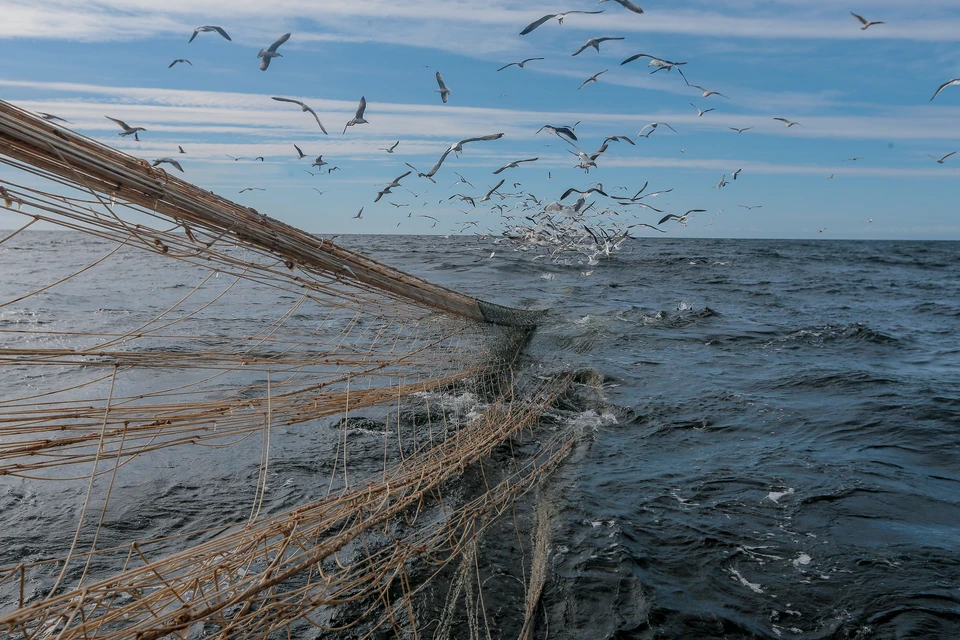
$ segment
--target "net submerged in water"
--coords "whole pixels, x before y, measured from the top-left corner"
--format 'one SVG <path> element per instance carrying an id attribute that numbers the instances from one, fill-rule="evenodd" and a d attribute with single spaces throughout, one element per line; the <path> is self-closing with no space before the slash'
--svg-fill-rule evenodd
<path id="1" fill-rule="evenodd" d="M 23 217 L 22 227 L 0 238 L 0 248 L 39 247 L 56 254 L 39 278 L 33 254 L 7 255 L 0 290 L 0 374 L 25 381 L 0 390 L 0 479 L 11 492 L 44 491 L 71 494 L 69 536 L 38 533 L 34 544 L 11 544 L 0 560 L 0 631 L 19 639 L 49 638 L 286 637 L 310 627 L 359 634 L 450 634 L 455 616 L 475 634 L 486 620 L 477 555 L 480 535 L 522 496 L 535 489 L 576 444 L 577 434 L 568 429 L 543 430 L 541 419 L 568 387 L 570 376 L 520 376 L 515 362 L 540 314 L 493 305 L 427 282 L 186 183 L 144 162 L 0 102 L 0 192 L 6 212 Z M 137 526 L 114 503 L 163 503 L 162 489 L 177 476 L 200 483 L 238 476 L 252 488 L 243 495 L 212 497 L 172 525 Z M 529 637 L 543 579 L 543 549 L 534 552 L 532 580 L 517 604 L 524 637 Z M 281 496 L 277 470 L 301 459 L 300 494 Z M 442 607 L 421 605 L 437 577 L 453 583 Z M 70 231 L 71 243 L 33 233 L 35 223 Z M 7 520 L 7 532 L 26 531 L 32 524 Z M 43 514 L 43 523 L 57 522 L 59 515 Z"/>

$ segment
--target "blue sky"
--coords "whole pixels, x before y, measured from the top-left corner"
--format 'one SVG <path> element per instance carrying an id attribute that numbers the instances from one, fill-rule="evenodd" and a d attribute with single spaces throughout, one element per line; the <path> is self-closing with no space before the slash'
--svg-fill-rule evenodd
<path id="1" fill-rule="evenodd" d="M 960 86 L 946 88 L 932 104 L 928 99 L 942 82 L 960 76 L 960 2 L 939 0 L 911 4 L 882 0 L 848 5 L 826 0 L 694 0 L 637 2 L 646 12 L 637 16 L 616 3 L 579 0 L 541 3 L 355 0 L 351 2 L 211 0 L 20 1 L 0 0 L 1 32 L 10 62 L 0 74 L 0 96 L 28 109 L 53 113 L 72 121 L 75 129 L 145 159 L 172 155 L 183 162 L 186 180 L 316 233 L 450 233 L 475 220 L 479 231 L 502 229 L 498 212 L 445 199 L 455 193 L 480 196 L 504 176 L 503 193 L 527 192 L 554 201 L 567 189 L 601 182 L 609 194 L 633 193 L 649 180 L 648 190 L 674 190 L 649 201 L 668 212 L 708 209 L 684 226 L 664 224 L 672 236 L 960 239 L 960 153 L 939 164 L 933 159 L 960 148 Z M 610 135 L 634 136 L 650 121 L 668 122 L 678 133 L 662 128 L 633 146 L 615 142 L 586 175 L 558 137 L 534 133 L 544 124 L 574 124 L 585 151 L 593 151 Z M 502 140 L 468 145 L 460 158 L 448 158 L 432 183 L 412 175 L 375 205 L 376 192 L 411 163 L 425 171 L 457 139 L 500 132 Z M 687 80 L 730 96 L 704 98 L 675 72 L 650 74 L 644 60 L 620 67 L 620 61 L 637 52 L 683 62 Z M 519 37 L 522 27 L 549 12 L 604 10 L 601 15 L 572 15 Z M 256 53 L 286 31 L 293 34 L 266 72 L 260 71 Z M 303 99 L 315 109 L 331 135 L 323 136 L 310 115 L 269 99 L 273 95 Z M 304 172 L 311 160 L 298 160 L 292 144 L 342 170 L 314 177 Z M 104 114 L 147 129 L 140 142 L 116 136 L 118 129 Z M 367 123 L 340 133 L 363 95 L 368 102 Z M 625 37 L 618 41 L 571 56 L 589 37 Z M 222 25 L 234 41 L 207 32 L 187 42 L 196 25 Z M 621 218 L 655 224 L 659 214 L 618 208 Z M 433 74 L 439 70 L 454 93 L 442 105 Z M 496 177 L 491 172 L 512 159 L 540 157 Z M 887 23 L 862 31 L 850 11 Z M 0 212 L 0 228 L 22 225 L 16 215 Z M 547 58 L 498 72 L 497 67 L 527 57 Z M 606 69 L 599 82 L 577 89 L 585 78 Z M 799 121 L 804 127 L 785 128 L 774 116 Z M 225 155 L 266 158 L 264 162 L 232 161 Z M 700 117 L 690 103 L 715 110 Z M 166 68 L 177 57 L 194 63 Z M 457 184 L 457 171 L 475 186 Z M 393 155 L 380 150 L 401 141 Z M 0 168 L 0 178 L 11 179 L 10 169 Z M 741 135 L 728 127 L 754 127 Z M 713 188 L 724 174 L 729 186 Z M 613 205 L 598 195 L 597 207 Z M 351 218 L 363 206 L 363 219 Z"/>

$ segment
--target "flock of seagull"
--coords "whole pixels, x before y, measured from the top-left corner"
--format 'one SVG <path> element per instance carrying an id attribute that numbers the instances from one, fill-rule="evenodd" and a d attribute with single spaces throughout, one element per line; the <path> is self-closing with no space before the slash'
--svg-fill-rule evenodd
<path id="1" fill-rule="evenodd" d="M 505 177 L 481 196 L 456 193 L 438 202 L 455 200 L 472 208 L 460 211 L 469 216 L 477 211 L 477 205 L 496 200 L 489 211 L 497 213 L 503 226 L 503 232 L 486 231 L 495 244 L 537 253 L 537 259 L 548 258 L 556 262 L 597 264 L 598 260 L 617 251 L 635 228 L 644 228 L 663 233 L 662 225 L 671 222 L 685 226 L 693 215 L 706 213 L 706 208 L 691 209 L 683 213 L 668 213 L 652 204 L 650 200 L 673 189 L 647 192 L 648 182 L 631 196 L 617 193 L 631 191 L 626 185 L 607 189 L 599 181 L 584 190 L 569 187 L 557 201 L 548 201 L 521 189 L 521 182 L 513 182 L 510 188 L 504 187 Z M 596 151 L 585 152 L 576 133 L 577 124 L 545 124 L 536 132 L 554 136 L 567 145 L 579 168 L 589 174 L 612 143 L 636 146 L 635 139 L 649 139 L 661 127 L 677 133 L 667 122 L 650 122 L 634 137 L 619 135 L 606 137 Z M 461 139 L 449 145 L 432 167 L 425 173 L 406 161 L 409 169 L 382 187 L 373 198 L 374 204 L 402 188 L 422 203 L 421 209 L 427 206 L 426 198 L 400 184 L 411 174 L 435 184 L 438 173 L 451 154 L 458 158 L 465 146 L 496 141 L 503 137 L 503 132 Z M 647 53 L 639 53 L 622 60 L 621 66 L 645 59 L 652 73 L 677 71 L 687 86 L 700 92 L 702 100 L 714 97 L 731 99 L 722 93 L 689 82 L 683 70 L 687 63 L 667 60 Z M 526 26 L 518 35 L 525 36 L 554 19 L 561 25 L 567 16 L 600 14 L 603 10 L 591 11 L 570 11 L 548 14 Z M 279 48 L 291 38 L 291 33 L 285 33 L 257 54 L 261 71 L 266 71 L 274 58 L 282 57 Z M 323 135 L 329 135 L 316 111 L 303 101 L 283 96 L 270 96 L 273 101 L 299 106 L 301 112 L 311 114 Z M 368 102 L 361 96 L 354 117 L 345 123 L 341 135 L 345 135 L 349 128 L 370 123 L 364 118 Z M 622 37 L 595 37 L 588 40 L 570 55 L 577 56 L 592 47 L 599 54 L 601 43 L 626 39 Z M 207 25 L 195 29 L 188 42 L 192 42 L 199 34 L 214 33 L 229 41 L 233 40 L 221 26 Z M 144 127 L 129 125 L 122 120 L 105 116 L 120 127 L 119 136 L 133 136 L 137 140 Z M 317 155 L 311 165 L 317 172 L 304 170 L 312 176 L 339 170 Z M 533 157 L 508 161 L 491 173 L 498 175 L 539 159 Z M 453 92 L 437 70 L 435 76 L 441 103 L 447 103 Z M 662 214 L 655 224 L 639 222 L 635 215 L 626 215 L 631 209 Z M 495 71 L 500 72 L 514 66 L 521 70 L 531 62 L 543 61 L 544 57 L 532 57 L 502 65 Z M 182 164 L 172 156 L 154 159 L 153 166 L 165 164 L 183 172 Z M 461 233 L 471 228 L 479 235 L 481 220 L 458 222 Z M 870 21 L 851 11 L 863 30 L 886 23 L 880 21 Z M 612 0 L 638 16 L 643 10 L 629 0 Z M 930 99 L 934 100 L 946 88 L 960 85 L 960 77 L 941 84 Z M 584 80 L 579 89 L 598 82 L 605 69 Z M 458 179 L 450 188 L 460 185 L 476 188 L 463 175 L 456 173 Z M 690 103 L 700 118 L 715 110 Z M 775 117 L 787 128 L 804 125 L 783 117 Z M 606 198 L 607 206 L 602 207 L 586 198 L 594 195 Z M 397 139 L 391 146 L 379 149 L 393 155 L 402 141 Z M 725 174 L 713 188 L 722 189 L 730 184 Z M 170 63 L 169 69 L 178 64 L 194 65 L 190 60 L 179 58 Z M 942 165 L 956 151 L 940 157 L 929 156 Z M 727 127 L 739 135 L 754 127 Z M 307 156 L 300 147 L 293 143 L 299 161 Z M 415 215 L 433 220 L 433 228 L 440 221 L 435 217 L 421 213 Z M 43 119 L 67 121 L 51 114 L 41 113 Z M 562 203 L 575 192 L 579 196 L 573 204 Z M 409 203 L 390 202 L 396 209 L 413 206 Z M 759 209 L 763 205 L 737 205 L 747 210 Z M 265 190 L 258 187 L 247 187 L 239 193 Z M 735 182 L 741 172 L 738 168 L 730 176 Z M 353 219 L 362 219 L 362 208 Z M 178 145 L 178 154 L 185 154 L 183 147 Z M 415 216 L 412 207 L 407 218 Z"/>

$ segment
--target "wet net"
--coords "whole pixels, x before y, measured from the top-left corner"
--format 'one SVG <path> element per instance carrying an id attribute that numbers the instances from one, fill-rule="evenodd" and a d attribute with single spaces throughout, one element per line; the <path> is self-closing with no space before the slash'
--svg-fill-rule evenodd
<path id="1" fill-rule="evenodd" d="M 477 555 L 481 535 L 550 473 L 574 446 L 578 435 L 566 429 L 543 430 L 543 419 L 570 384 L 569 376 L 521 376 L 516 362 L 540 314 L 492 304 L 440 287 L 189 184 L 156 167 L 0 101 L 0 196 L 4 212 L 23 224 L 0 235 L 0 469 L 6 543 L 0 562 L 0 632 L 14 638 L 299 637 L 311 629 L 365 638 L 385 631 L 404 636 L 489 633 Z M 543 549 L 533 563 L 535 578 L 516 601 L 528 638 L 543 578 Z M 422 605 L 438 576 L 445 581 L 443 605 Z"/>

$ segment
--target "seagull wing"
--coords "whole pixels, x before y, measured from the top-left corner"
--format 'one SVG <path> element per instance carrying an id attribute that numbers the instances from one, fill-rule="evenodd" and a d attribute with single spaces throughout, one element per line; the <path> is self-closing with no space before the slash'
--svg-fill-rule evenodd
<path id="1" fill-rule="evenodd" d="M 195 29 L 192 35 L 188 41 L 188 44 L 192 42 L 196 37 L 200 31 L 199 29 Z"/>
<path id="2" fill-rule="evenodd" d="M 495 192 L 504 184 L 505 180 L 506 179 L 501 179 L 493 188 L 488 191 L 485 197 L 486 198 L 488 198 Z"/>
<path id="3" fill-rule="evenodd" d="M 324 134 L 328 135 L 326 130 L 322 124 L 318 116 L 315 111 L 311 108 L 304 105 L 306 110 L 313 115 L 319 127 Z"/>
<path id="4" fill-rule="evenodd" d="M 483 141 L 488 141 L 500 139 L 504 136 L 504 133 L 498 133 L 494 134 L 491 134 L 479 137 L 470 138 L 459 141 L 455 146 L 459 145 L 461 146 L 470 142 Z"/>
<path id="5" fill-rule="evenodd" d="M 497 72 L 501 71 L 509 67 L 514 65 L 518 65 L 520 63 L 515 62 L 511 62 L 497 69 Z"/>
<path id="6" fill-rule="evenodd" d="M 653 56 L 646 54 L 637 54 L 626 59 L 619 64 L 622 66 L 628 63 L 632 62 L 641 58 L 653 58 Z"/>
<path id="7" fill-rule="evenodd" d="M 644 13 L 640 7 L 633 3 L 629 0 L 614 0 L 619 4 L 625 8 L 635 13 L 640 14 Z"/>
<path id="8" fill-rule="evenodd" d="M 851 15 L 858 20 L 861 24 L 865 25 L 867 24 L 867 20 L 866 20 L 861 16 L 853 12 L 850 12 Z"/>
<path id="9" fill-rule="evenodd" d="M 503 166 L 492 172 L 495 175 L 500 173 L 509 168 L 513 166 L 516 166 L 516 163 L 512 162 Z"/>
<path id="10" fill-rule="evenodd" d="M 593 41 L 588 41 L 588 42 L 579 48 L 576 52 L 572 54 L 572 56 L 576 56 L 581 53 L 589 47 L 591 46 Z"/>
<path id="11" fill-rule="evenodd" d="M 363 115 L 366 107 L 365 97 L 362 96 L 356 111 L 356 119 L 363 119 Z"/>
<path id="12" fill-rule="evenodd" d="M 539 27 L 549 20 L 557 16 L 559 14 L 548 14 L 534 22 L 530 24 L 521 31 L 519 35 L 523 36 L 531 32 Z"/>
<path id="13" fill-rule="evenodd" d="M 183 172 L 183 171 L 182 167 L 178 161 L 171 159 L 165 159 L 165 161 L 173 166 L 181 172 Z"/>
<path id="14" fill-rule="evenodd" d="M 956 151 L 952 152 L 951 152 L 942 157 L 939 162 L 943 162 L 944 160 L 957 153 Z"/>
<path id="15" fill-rule="evenodd" d="M 213 26 L 212 28 L 224 38 L 229 41 L 233 41 L 224 29 L 218 26 Z"/>
<path id="16" fill-rule="evenodd" d="M 667 214 L 667 215 L 660 219 L 657 224 L 659 225 L 671 219 L 675 219 L 679 220 L 680 218 L 681 217 L 674 214 Z"/>
<path id="17" fill-rule="evenodd" d="M 447 90 L 447 88 L 441 75 L 439 71 L 437 71 L 436 74 L 436 79 L 441 90 Z"/>
<path id="18" fill-rule="evenodd" d="M 393 182 L 398 183 L 399 183 L 399 181 L 407 176 L 412 172 L 408 171 L 395 178 Z"/>
<path id="19" fill-rule="evenodd" d="M 300 106 L 301 108 L 305 110 L 309 109 L 306 104 L 298 100 L 288 98 L 280 97 L 276 97 L 272 96 L 271 99 L 278 101 L 296 104 Z"/>
<path id="20" fill-rule="evenodd" d="M 126 123 L 121 120 L 115 119 L 108 116 L 104 116 L 108 119 L 114 122 L 119 125 L 119 126 L 125 130 L 127 130 L 132 129 Z"/>
<path id="21" fill-rule="evenodd" d="M 601 37 L 595 39 L 598 44 L 607 41 L 612 41 L 623 40 L 626 38 L 622 37 Z"/>
<path id="22" fill-rule="evenodd" d="M 424 174 L 424 177 L 432 178 L 436 173 L 439 169 L 442 164 L 453 148 L 447 148 L 441 156 L 435 165 L 431 169 L 428 173 Z"/>
<path id="23" fill-rule="evenodd" d="M 937 97 L 942 90 L 948 86 L 953 85 L 960 85 L 960 78 L 956 78 L 958 79 L 953 79 L 948 81 L 944 83 L 938 88 L 933 96 L 930 101 Z"/>
<path id="24" fill-rule="evenodd" d="M 544 60 L 546 58 L 538 57 L 534 57 L 532 58 L 528 58 L 522 61 L 522 64 L 526 64 L 527 62 L 540 60 Z"/>
<path id="25" fill-rule="evenodd" d="M 301 158 L 305 157 L 305 155 L 299 147 L 299 146 L 294 143 L 293 145 L 298 153 L 299 154 L 299 158 Z"/>
<path id="26" fill-rule="evenodd" d="M 288 41 L 292 34 L 290 33 L 286 33 L 278 38 L 277 40 L 268 47 L 268 51 L 275 53 L 278 48 L 283 44 Z"/>

